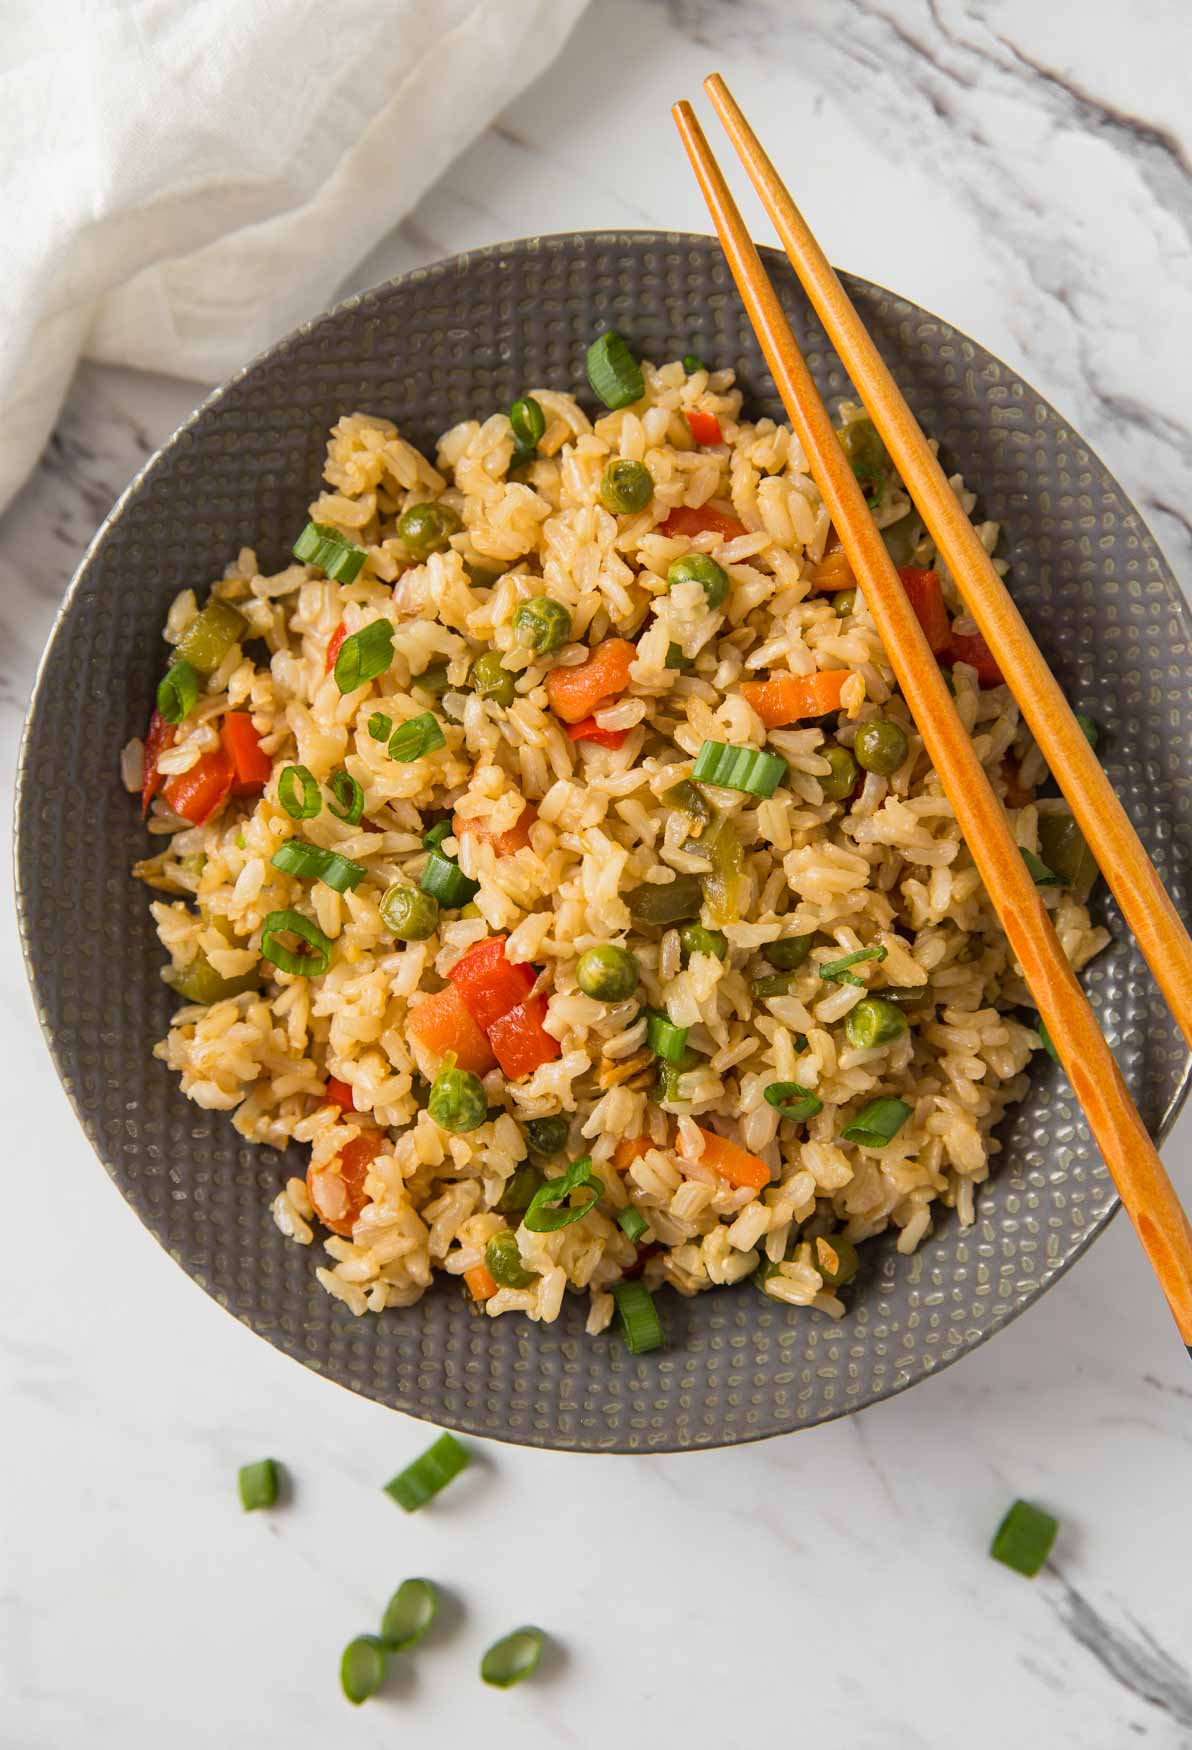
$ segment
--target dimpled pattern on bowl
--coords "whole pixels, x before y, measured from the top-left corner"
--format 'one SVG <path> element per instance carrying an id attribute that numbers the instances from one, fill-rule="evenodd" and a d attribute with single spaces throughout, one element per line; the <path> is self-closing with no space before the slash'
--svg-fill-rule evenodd
<path id="1" fill-rule="evenodd" d="M 47 652 L 28 724 L 18 799 L 18 907 L 35 998 L 58 1068 L 90 1140 L 127 1200 L 176 1261 L 224 1306 L 281 1349 L 350 1388 L 443 1426 L 550 1448 L 626 1451 L 724 1445 L 814 1424 L 888 1396 L 962 1355 L 1031 1303 L 1079 1255 L 1112 1215 L 1117 1199 L 1059 1068 L 1038 1057 L 1031 1095 L 1001 1130 L 1005 1148 L 967 1234 L 947 1214 L 914 1258 L 900 1258 L 886 1238 L 870 1246 L 841 1323 L 766 1300 L 748 1285 L 687 1300 L 661 1295 L 668 1348 L 634 1359 L 614 1332 L 587 1339 L 578 1298 L 552 1326 L 473 1316 L 457 1285 L 442 1282 L 413 1309 L 356 1320 L 314 1281 L 319 1252 L 283 1240 L 266 1208 L 283 1178 L 305 1163 L 242 1143 L 226 1116 L 192 1107 L 150 1048 L 166 1031 L 170 1003 L 144 889 L 127 874 L 146 839 L 117 773 L 121 745 L 144 730 L 161 664 L 160 622 L 175 591 L 213 580 L 241 544 L 254 544 L 267 571 L 283 563 L 317 487 L 327 427 L 354 408 L 390 415 L 423 447 L 454 421 L 504 405 L 533 385 L 583 386 L 585 346 L 609 325 L 655 362 L 691 351 L 739 372 L 749 410 L 783 416 L 717 244 L 699 236 L 628 233 L 535 239 L 454 258 L 357 297 L 292 335 L 213 396 L 132 484 L 79 569 Z M 1098 721 L 1108 770 L 1180 910 L 1187 912 L 1192 851 L 1188 613 L 1140 516 L 1078 435 L 1008 368 L 941 320 L 864 281 L 847 284 L 922 423 L 1007 531 L 1012 589 L 1064 684 Z M 1116 942 L 1087 972 L 1088 993 L 1149 1128 L 1163 1134 L 1185 1090 L 1189 1059 L 1113 904 L 1100 902 Z M 766 258 L 823 393 L 838 398 L 850 389 L 783 258 Z"/>

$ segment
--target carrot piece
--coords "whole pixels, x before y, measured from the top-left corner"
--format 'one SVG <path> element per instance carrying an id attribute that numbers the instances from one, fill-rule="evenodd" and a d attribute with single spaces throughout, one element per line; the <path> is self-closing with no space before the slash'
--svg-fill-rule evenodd
<path id="1" fill-rule="evenodd" d="M 842 691 L 853 670 L 820 670 L 807 675 L 782 674 L 774 675 L 764 682 L 743 682 L 740 691 L 767 728 L 788 724 L 806 718 L 820 717 L 840 708 Z"/>
<path id="2" fill-rule="evenodd" d="M 530 829 L 537 820 L 537 811 L 528 802 L 512 828 L 496 833 L 486 828 L 478 818 L 461 816 L 458 812 L 453 815 L 452 828 L 454 836 L 469 835 L 491 844 L 496 854 L 501 857 L 530 846 Z"/>
<path id="3" fill-rule="evenodd" d="M 687 411 L 685 417 L 692 435 L 699 445 L 715 445 L 723 442 L 723 435 L 719 419 L 716 415 L 707 411 L 694 409 Z"/>
<path id="4" fill-rule="evenodd" d="M 235 769 L 231 758 L 222 746 L 213 752 L 205 755 L 191 768 L 167 781 L 164 786 L 165 798 L 174 812 L 195 825 L 202 825 L 221 807 L 231 793 L 235 780 Z"/>
<path id="5" fill-rule="evenodd" d="M 683 506 L 673 509 L 658 529 L 659 533 L 669 537 L 681 536 L 691 539 L 708 532 L 716 532 L 726 540 L 736 538 L 748 532 L 744 524 L 734 517 L 706 505 L 698 508 Z"/>
<path id="6" fill-rule="evenodd" d="M 591 651 L 586 661 L 575 667 L 555 667 L 545 679 L 550 704 L 556 715 L 568 724 L 578 724 L 589 718 L 604 700 L 625 691 L 630 679 L 629 669 L 637 654 L 635 646 L 623 638 L 609 638 Z"/>
<path id="7" fill-rule="evenodd" d="M 306 1175 L 307 1190 L 316 1213 L 330 1230 L 344 1237 L 350 1237 L 355 1223 L 366 1203 L 365 1182 L 372 1161 L 388 1147 L 387 1132 L 369 1129 L 354 1137 L 333 1160 L 317 1169 L 312 1165 Z"/>
<path id="8" fill-rule="evenodd" d="M 984 638 L 979 632 L 960 634 L 952 631 L 945 653 L 952 662 L 962 662 L 976 669 L 981 688 L 989 688 L 1005 684 L 1003 675 Z"/>
<path id="9" fill-rule="evenodd" d="M 453 984 L 448 984 L 444 990 L 425 999 L 409 1013 L 407 1031 L 430 1057 L 437 1061 L 450 1052 L 454 1052 L 457 1066 L 480 1076 L 492 1069 L 496 1060 L 484 1034 L 473 1019 L 460 993 Z"/>
<path id="10" fill-rule="evenodd" d="M 346 624 L 341 621 L 334 630 L 328 642 L 325 661 L 325 674 L 329 674 L 333 669 L 340 650 L 348 634 Z"/>
<path id="11" fill-rule="evenodd" d="M 613 1166 L 619 1172 L 623 1172 L 632 1166 L 633 1162 L 655 1146 L 650 1138 L 643 1136 L 622 1138 L 616 1145 L 612 1159 Z"/>
<path id="12" fill-rule="evenodd" d="M 542 1024 L 548 1011 L 545 997 L 537 996 L 515 1006 L 493 1023 L 488 1032 L 489 1043 L 504 1074 L 513 1081 L 529 1075 L 543 1064 L 561 1056 L 561 1043 L 545 1030 Z"/>
<path id="13" fill-rule="evenodd" d="M 231 712 L 225 716 L 221 732 L 221 743 L 232 761 L 235 771 L 234 793 L 241 794 L 263 789 L 268 782 L 272 772 L 272 759 L 260 750 L 260 737 L 247 712 Z"/>
<path id="14" fill-rule="evenodd" d="M 611 730 L 603 729 L 598 726 L 594 717 L 587 717 L 580 723 L 568 725 L 567 732 L 569 738 L 575 742 L 585 741 L 607 748 L 618 749 L 623 745 L 629 734 L 630 730 Z"/>
<path id="15" fill-rule="evenodd" d="M 933 653 L 937 654 L 948 645 L 951 635 L 951 623 L 944 600 L 937 571 L 913 567 L 900 567 L 898 574 Z"/>
<path id="16" fill-rule="evenodd" d="M 464 1272 L 464 1280 L 474 1302 L 484 1302 L 497 1292 L 498 1285 L 486 1266 L 479 1264 Z"/>
<path id="17" fill-rule="evenodd" d="M 145 739 L 143 762 L 142 794 L 142 818 L 146 817 L 151 801 L 164 784 L 164 779 L 158 770 L 158 761 L 161 754 L 173 745 L 176 735 L 176 727 L 167 722 L 155 707 L 151 717 Z"/>
<path id="18" fill-rule="evenodd" d="M 769 1169 L 761 1159 L 746 1151 L 737 1144 L 715 1133 L 697 1126 L 703 1141 L 703 1150 L 700 1159 L 733 1185 L 760 1191 L 769 1186 L 771 1177 Z M 683 1153 L 681 1137 L 679 1148 Z"/>
<path id="19" fill-rule="evenodd" d="M 813 589 L 822 592 L 839 592 L 855 587 L 856 579 L 837 533 L 833 526 L 829 530 L 822 557 L 819 561 L 809 566 L 803 574 Z"/>
<path id="20" fill-rule="evenodd" d="M 328 1077 L 324 1097 L 326 1103 L 334 1104 L 343 1110 L 355 1111 L 354 1093 L 350 1084 L 333 1077 Z"/>
<path id="21" fill-rule="evenodd" d="M 482 1031 L 488 1032 L 494 1022 L 525 1000 L 537 979 L 533 967 L 524 963 L 510 963 L 504 954 L 506 936 L 500 935 L 478 942 L 464 954 L 447 975 L 451 983 L 459 992 L 473 1020 Z"/>

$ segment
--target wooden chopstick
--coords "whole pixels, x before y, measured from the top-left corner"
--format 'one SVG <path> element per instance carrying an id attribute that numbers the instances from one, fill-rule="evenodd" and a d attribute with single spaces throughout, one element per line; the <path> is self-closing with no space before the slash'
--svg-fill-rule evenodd
<path id="1" fill-rule="evenodd" d="M 717 73 L 705 80 L 705 89 L 758 193 L 816 313 L 859 394 L 983 637 L 1007 680 L 1049 768 L 1061 788 L 1186 1041 L 1192 1046 L 1192 941 L 1124 809 L 1045 660 L 853 304 L 722 78 Z"/>
<path id="2" fill-rule="evenodd" d="M 1192 1229 L 1060 944 L 999 803 L 957 714 L 939 668 L 856 481 L 774 289 L 690 105 L 680 101 L 672 111 L 774 381 L 879 631 L 902 691 L 995 908 L 1095 1138 L 1165 1294 L 1184 1343 L 1192 1354 Z"/>

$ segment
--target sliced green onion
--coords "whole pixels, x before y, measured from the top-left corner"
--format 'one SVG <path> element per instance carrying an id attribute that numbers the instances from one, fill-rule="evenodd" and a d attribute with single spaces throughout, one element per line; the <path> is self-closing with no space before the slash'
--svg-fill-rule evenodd
<path id="1" fill-rule="evenodd" d="M 1098 728 L 1094 720 L 1086 714 L 1078 711 L 1074 714 L 1076 720 L 1091 748 L 1096 749 L 1099 733 Z"/>
<path id="2" fill-rule="evenodd" d="M 446 745 L 446 738 L 434 714 L 426 712 L 404 722 L 393 732 L 388 745 L 389 756 L 399 763 L 411 763 L 428 753 Z"/>
<path id="3" fill-rule="evenodd" d="M 483 1656 L 480 1667 L 481 1679 L 490 1686 L 506 1689 L 533 1675 L 539 1663 L 545 1638 L 543 1631 L 533 1626 L 526 1626 L 518 1629 L 494 1643 Z"/>
<path id="4" fill-rule="evenodd" d="M 536 1168 L 528 1163 L 520 1163 L 505 1184 L 496 1206 L 497 1213 L 522 1216 L 542 1183 L 542 1176 Z"/>
<path id="5" fill-rule="evenodd" d="M 294 557 L 323 571 L 327 577 L 343 583 L 350 583 L 357 577 L 367 556 L 365 550 L 348 540 L 328 525 L 309 521 L 293 545 L 292 552 Z"/>
<path id="6" fill-rule="evenodd" d="M 868 1104 L 840 1134 L 843 1140 L 876 1149 L 882 1148 L 890 1142 L 911 1115 L 913 1108 L 900 1099 L 884 1096 Z"/>
<path id="7" fill-rule="evenodd" d="M 1058 1531 L 1058 1522 L 1052 1515 L 1019 1498 L 1011 1506 L 998 1527 L 990 1547 L 990 1555 L 1025 1577 L 1034 1577 L 1040 1570 L 1048 1557 Z"/>
<path id="8" fill-rule="evenodd" d="M 765 1087 L 763 1097 L 782 1117 L 795 1122 L 803 1122 L 823 1110 L 823 1102 L 810 1090 L 794 1082 L 774 1082 Z"/>
<path id="9" fill-rule="evenodd" d="M 479 883 L 467 877 L 456 863 L 435 849 L 431 852 L 419 883 L 422 892 L 436 899 L 440 905 L 450 909 L 457 908 L 470 902 L 479 890 Z"/>
<path id="10" fill-rule="evenodd" d="M 818 967 L 818 974 L 821 979 L 835 982 L 846 982 L 859 988 L 865 988 L 863 980 L 850 973 L 848 969 L 854 965 L 871 960 L 881 962 L 887 957 L 888 951 L 884 946 L 872 946 L 852 952 L 834 961 L 823 963 Z"/>
<path id="11" fill-rule="evenodd" d="M 374 741 L 387 741 L 392 732 L 393 726 L 392 719 L 385 713 L 379 711 L 371 714 L 367 721 L 367 732 Z"/>
<path id="12" fill-rule="evenodd" d="M 279 1497 L 279 1482 L 278 1467 L 275 1460 L 268 1458 L 241 1467 L 238 1473 L 238 1490 L 242 1506 L 246 1512 L 275 1506 Z"/>
<path id="13" fill-rule="evenodd" d="M 453 833 L 453 824 L 449 818 L 438 822 L 430 828 L 423 836 L 422 843 L 427 850 L 438 850 L 444 839 Z"/>
<path id="14" fill-rule="evenodd" d="M 693 353 L 684 355 L 681 362 L 686 373 L 690 375 L 707 368 L 699 357 Z"/>
<path id="15" fill-rule="evenodd" d="M 341 1658 L 340 1673 L 341 1688 L 346 1698 L 355 1705 L 359 1705 L 377 1693 L 383 1684 L 388 1668 L 388 1650 L 380 1637 L 365 1635 L 356 1637 L 345 1648 Z"/>
<path id="16" fill-rule="evenodd" d="M 1061 1063 L 1060 1057 L 1045 1023 L 1039 1018 L 1038 1031 L 1042 1048 L 1057 1064 Z"/>
<path id="17" fill-rule="evenodd" d="M 671 882 L 664 884 L 645 883 L 630 890 L 623 896 L 633 919 L 640 924 L 663 926 L 692 919 L 699 915 L 703 896 L 702 884 L 698 875 L 680 874 Z"/>
<path id="18" fill-rule="evenodd" d="M 650 1009 L 647 1013 L 646 1043 L 656 1056 L 669 1063 L 679 1063 L 684 1056 L 689 1028 L 674 1025 L 665 1014 Z"/>
<path id="19" fill-rule="evenodd" d="M 330 963 L 332 943 L 313 923 L 294 910 L 280 910 L 268 914 L 264 920 L 260 952 L 262 957 L 289 974 L 300 976 L 318 976 L 325 973 Z M 305 950 L 291 951 L 277 941 L 276 936 L 290 932 L 309 945 Z"/>
<path id="20" fill-rule="evenodd" d="M 546 416 L 540 404 L 534 397 L 526 396 L 515 401 L 510 408 L 508 415 L 515 439 L 515 450 L 510 463 L 511 467 L 519 466 L 533 457 L 546 428 Z"/>
<path id="21" fill-rule="evenodd" d="M 664 1333 L 651 1294 L 639 1279 L 614 1283 L 611 1289 L 626 1346 L 631 1354 L 642 1354 L 664 1346 Z"/>
<path id="22" fill-rule="evenodd" d="M 594 392 L 610 410 L 617 410 L 638 400 L 644 395 L 644 380 L 640 367 L 622 336 L 614 330 L 608 330 L 589 346 L 586 356 L 586 375 Z"/>
<path id="23" fill-rule="evenodd" d="M 1021 856 L 1036 886 L 1060 885 L 1060 877 L 1034 853 L 1024 847 L 1019 847 Z"/>
<path id="24" fill-rule="evenodd" d="M 385 1485 L 385 1492 L 408 1512 L 414 1512 L 424 1506 L 461 1472 L 470 1462 L 470 1452 L 449 1433 L 444 1433 L 412 1463 Z"/>
<path id="25" fill-rule="evenodd" d="M 529 1231 L 540 1233 L 556 1232 L 580 1220 L 599 1202 L 604 1190 L 603 1182 L 592 1171 L 591 1156 L 583 1156 L 571 1164 L 560 1178 L 546 1182 L 535 1195 L 525 1213 L 524 1224 Z M 581 1190 L 591 1194 L 582 1203 L 572 1206 L 568 1201 L 572 1193 Z"/>
<path id="26" fill-rule="evenodd" d="M 385 672 L 392 664 L 394 627 L 387 619 L 377 619 L 345 639 L 337 655 L 334 667 L 335 680 L 341 694 L 347 694 Z"/>
<path id="27" fill-rule="evenodd" d="M 278 799 L 285 812 L 294 820 L 312 819 L 321 812 L 322 800 L 317 780 L 305 765 L 292 765 L 283 768 L 278 785 Z"/>
<path id="28" fill-rule="evenodd" d="M 781 757 L 768 751 L 724 744 L 714 741 L 704 741 L 691 774 L 694 779 L 762 798 L 770 798 L 787 772 L 787 763 Z"/>
<path id="29" fill-rule="evenodd" d="M 283 872 L 305 879 L 316 879 L 340 893 L 353 889 L 363 880 L 368 872 L 363 865 L 334 852 L 312 845 L 302 839 L 291 839 L 282 844 L 271 858 L 271 865 Z"/>
<path id="30" fill-rule="evenodd" d="M 616 1219 L 618 1224 L 631 1242 L 636 1243 L 647 1229 L 647 1223 L 638 1209 L 632 1206 L 627 1206 L 618 1212 Z"/>
<path id="31" fill-rule="evenodd" d="M 156 694 L 156 706 L 161 717 L 170 724 L 177 725 L 188 715 L 197 701 L 200 689 L 199 675 L 193 666 L 184 659 L 174 663 L 159 683 Z"/>
<path id="32" fill-rule="evenodd" d="M 436 1587 L 427 1579 L 414 1578 L 403 1581 L 391 1598 L 382 1618 L 381 1638 L 389 1652 L 407 1651 L 419 1642 L 433 1623 L 439 1607 L 439 1595 Z"/>
<path id="33" fill-rule="evenodd" d="M 329 787 L 338 806 L 329 804 L 331 814 L 348 825 L 357 826 L 362 819 L 364 803 L 364 792 L 359 782 L 342 768 L 333 773 L 329 781 Z"/>

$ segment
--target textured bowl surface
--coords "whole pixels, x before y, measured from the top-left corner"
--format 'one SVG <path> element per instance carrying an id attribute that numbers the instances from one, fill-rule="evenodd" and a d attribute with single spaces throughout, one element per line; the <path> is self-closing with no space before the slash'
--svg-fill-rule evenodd
<path id="1" fill-rule="evenodd" d="M 127 873 L 146 841 L 117 771 L 121 745 L 144 730 L 161 664 L 160 623 L 175 592 L 214 579 L 242 544 L 255 546 L 267 571 L 282 565 L 317 487 L 328 426 L 357 408 L 388 415 L 423 447 L 454 421 L 504 405 L 532 385 L 582 386 L 587 342 L 610 325 L 656 362 L 691 351 L 738 371 L 750 411 L 784 417 L 716 243 L 703 237 L 637 233 L 549 237 L 457 257 L 356 298 L 283 341 L 210 399 L 143 472 L 114 510 L 75 577 L 47 651 L 28 722 L 18 797 L 18 888 L 21 925 L 36 1003 L 62 1079 L 95 1150 L 139 1216 L 182 1267 L 219 1302 L 279 1347 L 339 1383 L 432 1422 L 516 1442 L 573 1449 L 630 1451 L 730 1444 L 817 1423 L 888 1396 L 964 1354 L 1035 1300 L 1108 1223 L 1117 1198 L 1060 1070 L 1038 1058 L 1031 1095 L 1003 1127 L 1004 1148 L 967 1234 L 947 1214 L 913 1259 L 875 1241 L 841 1323 L 765 1300 L 748 1285 L 689 1300 L 663 1295 L 668 1348 L 634 1359 L 614 1333 L 587 1339 L 578 1298 L 552 1326 L 473 1317 L 455 1285 L 443 1283 L 412 1309 L 356 1320 L 315 1283 L 317 1251 L 283 1241 L 266 1208 L 283 1177 L 303 1163 L 242 1143 L 226 1116 L 194 1108 L 152 1053 L 171 1009 L 145 892 Z M 1005 530 L 1013 591 L 1063 684 L 1098 718 L 1108 770 L 1180 910 L 1187 912 L 1192 871 L 1192 700 L 1188 691 L 1190 619 L 1164 561 L 1134 508 L 1077 434 L 1006 366 L 939 319 L 864 281 L 848 285 L 921 422 Z M 1087 972 L 1089 996 L 1150 1130 L 1163 1134 L 1185 1089 L 1189 1059 L 1113 904 L 1100 900 L 1116 942 Z M 824 395 L 847 395 L 849 386 L 782 257 L 767 260 Z"/>

